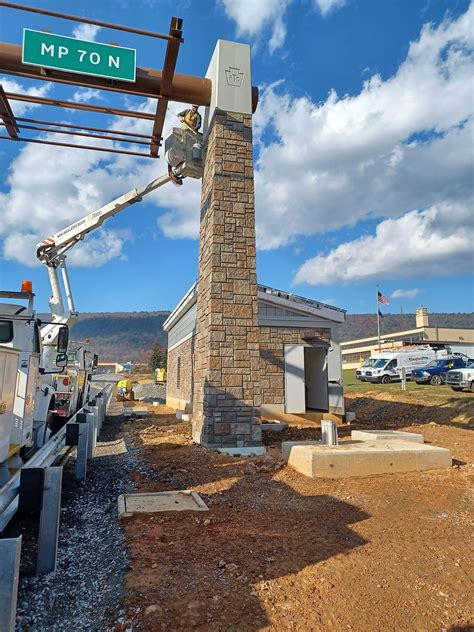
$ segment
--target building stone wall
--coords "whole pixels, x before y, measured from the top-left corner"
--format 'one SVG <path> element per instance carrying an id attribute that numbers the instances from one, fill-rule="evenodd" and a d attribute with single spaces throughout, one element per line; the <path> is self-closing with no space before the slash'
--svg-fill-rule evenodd
<path id="1" fill-rule="evenodd" d="M 202 186 L 197 313 L 195 344 L 193 409 L 193 439 L 208 447 L 244 447 L 261 445 L 261 430 L 259 417 L 260 395 L 258 311 L 257 298 L 252 135 L 252 119 L 250 115 L 216 111 L 208 130 L 204 145 L 204 169 Z"/>
<path id="2" fill-rule="evenodd" d="M 168 351 L 167 381 L 166 404 L 171 407 L 188 411 L 192 400 L 193 380 L 193 353 L 194 339 L 190 338 L 181 344 Z"/>
<path id="3" fill-rule="evenodd" d="M 260 327 L 259 339 L 260 351 L 260 376 L 262 407 L 285 406 L 285 373 L 284 344 L 303 344 L 303 337 L 320 338 L 330 343 L 331 339 L 331 329 L 311 329 L 268 327 Z"/>

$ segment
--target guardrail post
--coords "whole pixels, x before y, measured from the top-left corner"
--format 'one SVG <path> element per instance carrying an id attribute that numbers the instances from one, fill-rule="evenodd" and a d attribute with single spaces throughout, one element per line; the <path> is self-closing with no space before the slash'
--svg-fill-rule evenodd
<path id="1" fill-rule="evenodd" d="M 69 422 L 66 426 L 66 445 L 71 446 L 77 446 L 75 474 L 77 480 L 86 480 L 87 468 L 87 449 L 89 432 L 87 423 L 77 423 Z M 76 414 L 76 419 L 80 415 Z"/>
<path id="2" fill-rule="evenodd" d="M 93 408 L 88 405 L 87 408 L 83 408 L 83 412 L 76 415 L 76 418 L 79 423 L 86 425 L 88 434 L 87 451 L 87 459 L 90 460 L 93 456 L 93 450 L 96 445 L 97 439 L 97 417 L 96 412 Z"/>
<path id="3" fill-rule="evenodd" d="M 13 632 L 15 628 L 16 611 L 18 587 L 20 559 L 22 537 L 20 535 L 18 538 L 0 539 L 0 632 Z"/>
<path id="4" fill-rule="evenodd" d="M 38 544 L 37 564 L 36 566 L 37 574 L 45 574 L 56 571 L 60 515 L 62 480 L 63 467 L 47 467 L 44 471 L 44 478 Z"/>

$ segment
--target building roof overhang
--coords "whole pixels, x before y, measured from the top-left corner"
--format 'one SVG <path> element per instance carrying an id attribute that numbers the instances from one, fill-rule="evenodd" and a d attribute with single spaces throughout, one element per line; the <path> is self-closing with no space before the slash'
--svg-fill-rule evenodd
<path id="1" fill-rule="evenodd" d="M 258 284 L 257 291 L 257 295 L 258 299 L 276 306 L 285 308 L 299 312 L 305 316 L 313 316 L 333 322 L 340 323 L 344 322 L 346 311 L 342 309 L 286 292 L 266 286 Z M 164 331 L 169 331 L 186 313 L 196 303 L 197 297 L 197 283 L 194 283 L 172 312 L 163 325 Z"/>

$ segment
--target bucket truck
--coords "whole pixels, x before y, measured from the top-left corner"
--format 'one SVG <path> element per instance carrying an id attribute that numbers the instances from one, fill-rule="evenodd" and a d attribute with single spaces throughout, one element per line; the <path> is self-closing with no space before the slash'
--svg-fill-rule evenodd
<path id="1" fill-rule="evenodd" d="M 0 354 L 5 347 L 9 354 L 8 359 L 0 357 L 0 384 L 10 384 L 5 390 L 11 391 L 11 373 L 15 364 L 19 367 L 12 415 L 10 398 L 0 402 L 0 414 L 3 408 L 10 414 L 0 416 L 0 469 L 2 456 L 6 453 L 5 444 L 9 443 L 8 453 L 10 457 L 21 449 L 38 446 L 47 441 L 51 430 L 67 420 L 86 400 L 87 377 L 86 372 L 88 362 L 84 353 L 74 356 L 68 367 L 68 325 L 77 318 L 66 265 L 66 253 L 90 232 L 100 227 L 103 222 L 169 182 L 188 177 L 202 178 L 202 135 L 183 128 L 173 128 L 165 141 L 165 153 L 169 172 L 146 185 L 132 190 L 46 239 L 37 245 L 37 258 L 47 266 L 52 293 L 49 303 L 51 311 L 51 321 L 43 323 L 36 317 L 33 308 L 34 295 L 30 284 L 18 292 L 0 292 L 0 298 L 28 301 L 28 307 L 16 303 L 0 303 Z M 58 271 L 61 275 L 66 301 L 64 305 Z"/>
<path id="2" fill-rule="evenodd" d="M 0 383 L 1 387 L 0 416 L 0 483 L 8 477 L 7 462 L 9 467 L 20 467 L 22 462 L 18 455 L 27 456 L 43 444 L 49 437 L 48 423 L 51 419 L 51 410 L 55 400 L 55 394 L 49 383 L 47 372 L 43 364 L 43 348 L 41 340 L 40 329 L 43 324 L 34 311 L 34 295 L 31 282 L 23 282 L 21 291 L 0 291 Z M 56 325 L 54 366 L 57 373 L 66 366 L 67 360 L 68 330 L 66 326 Z"/>

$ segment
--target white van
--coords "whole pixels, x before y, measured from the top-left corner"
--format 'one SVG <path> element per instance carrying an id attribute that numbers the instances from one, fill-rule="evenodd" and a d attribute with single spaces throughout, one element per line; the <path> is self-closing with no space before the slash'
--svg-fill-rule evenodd
<path id="1" fill-rule="evenodd" d="M 401 369 L 405 368 L 407 377 L 409 378 L 413 370 L 424 366 L 430 361 L 447 355 L 446 350 L 437 351 L 429 347 L 411 347 L 405 349 L 383 352 L 370 357 L 356 372 L 356 378 L 362 381 L 380 382 L 386 384 L 392 381 L 401 380 Z"/>

